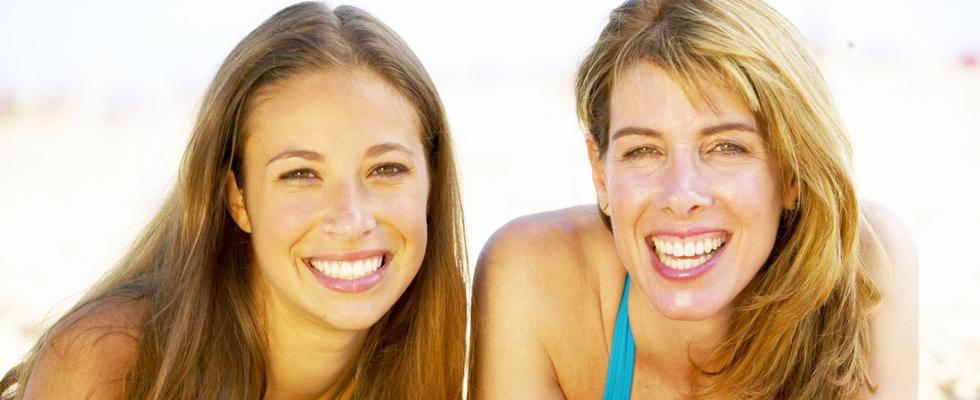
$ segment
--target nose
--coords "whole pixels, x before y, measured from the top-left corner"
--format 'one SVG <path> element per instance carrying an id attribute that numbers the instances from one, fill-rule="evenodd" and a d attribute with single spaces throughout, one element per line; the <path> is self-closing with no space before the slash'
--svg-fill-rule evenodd
<path id="1" fill-rule="evenodd" d="M 377 223 L 371 211 L 366 197 L 355 183 L 344 183 L 336 186 L 326 197 L 326 213 L 321 222 L 321 228 L 323 232 L 338 239 L 351 240 L 359 239 L 375 229 Z"/>
<path id="2" fill-rule="evenodd" d="M 681 219 L 692 217 L 701 210 L 713 204 L 713 197 L 710 191 L 710 182 L 703 172 L 703 167 L 700 163 L 699 156 L 696 152 L 692 155 L 679 155 L 670 157 L 668 164 L 662 172 L 660 183 L 661 187 L 658 197 L 659 207 L 675 217 Z"/>

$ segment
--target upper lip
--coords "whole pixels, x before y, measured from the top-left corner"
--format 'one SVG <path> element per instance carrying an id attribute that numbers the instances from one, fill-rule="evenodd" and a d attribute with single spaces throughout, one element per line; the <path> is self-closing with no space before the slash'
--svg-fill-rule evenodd
<path id="1" fill-rule="evenodd" d="M 313 260 L 334 261 L 354 261 L 368 259 L 386 255 L 390 252 L 383 250 L 359 250 L 357 251 L 329 252 L 312 256 L 304 257 L 304 260 L 309 261 Z"/>
<path id="2" fill-rule="evenodd" d="M 703 227 L 692 227 L 694 228 L 678 229 L 663 229 L 650 232 L 647 236 L 650 237 L 656 237 L 660 239 L 671 238 L 683 240 L 698 236 L 709 236 L 712 234 L 722 234 L 729 235 L 730 233 L 723 229 Z"/>

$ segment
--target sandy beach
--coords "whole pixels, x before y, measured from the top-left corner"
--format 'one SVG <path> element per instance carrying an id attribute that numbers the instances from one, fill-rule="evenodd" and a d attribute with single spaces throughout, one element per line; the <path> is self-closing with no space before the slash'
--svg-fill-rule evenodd
<path id="1" fill-rule="evenodd" d="M 11 83 L 0 82 L 0 274 L 0 371 L 12 367 L 36 340 L 39 333 L 120 258 L 170 190 L 202 93 L 213 70 L 186 72 L 179 86 L 162 79 L 139 89 L 68 84 L 32 97 L 16 97 Z M 973 62 L 913 63 L 857 56 L 835 49 L 818 50 L 819 60 L 853 141 L 855 177 L 861 197 L 883 204 L 903 220 L 916 239 L 919 258 L 919 399 L 980 399 L 980 261 L 966 252 L 980 236 L 980 188 L 973 177 L 980 169 L 980 68 Z M 512 59 L 499 60 L 505 67 L 500 74 L 479 67 L 480 60 L 435 66 L 432 73 L 448 112 L 459 158 L 471 266 L 491 233 L 514 217 L 595 201 L 582 133 L 576 121 L 572 93 L 573 61 L 555 61 L 526 48 Z M 207 68 L 214 68 L 235 37 L 259 20 L 242 19 L 226 37 L 194 51 L 213 55 Z M 580 57 L 583 47 L 597 32 L 603 13 L 587 10 L 592 25 L 572 41 L 582 46 L 568 48 L 562 57 Z M 438 40 L 424 35 L 442 35 L 407 29 L 405 37 L 412 43 Z M 424 61 L 433 50 L 423 45 L 417 50 Z M 564 69 L 536 68 L 540 64 L 568 66 Z M 453 29 L 462 29 L 465 21 L 451 21 Z M 124 65 L 113 68 L 132 71 L 141 67 Z M 405 24 L 389 13 L 397 29 Z"/>

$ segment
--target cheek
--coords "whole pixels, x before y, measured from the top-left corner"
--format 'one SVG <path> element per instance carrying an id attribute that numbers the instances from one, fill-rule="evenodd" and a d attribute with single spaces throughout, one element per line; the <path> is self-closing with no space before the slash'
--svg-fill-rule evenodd
<path id="1" fill-rule="evenodd" d="M 416 191 L 414 192 L 401 193 L 381 199 L 378 204 L 378 209 L 383 216 L 405 241 L 407 245 L 414 248 L 420 252 L 424 252 L 427 239 L 427 191 Z"/>
<path id="2" fill-rule="evenodd" d="M 316 217 L 318 210 L 318 199 L 311 195 L 281 195 L 279 196 L 268 196 L 255 203 L 249 210 L 253 223 L 253 238 L 257 246 L 264 242 L 273 241 L 277 242 L 288 241 L 293 242 L 299 240 L 303 234 L 316 224 Z"/>
<path id="3" fill-rule="evenodd" d="M 764 171 L 743 171 L 743 173 L 729 175 L 716 185 L 716 195 L 726 203 L 741 228 L 744 239 L 740 245 L 739 258 L 742 265 L 751 266 L 750 270 L 757 271 L 769 257 L 775 243 L 782 206 L 775 180 L 772 176 Z"/>
<path id="4" fill-rule="evenodd" d="M 625 266 L 630 273 L 635 273 L 633 265 L 641 265 L 646 261 L 647 249 L 636 239 L 637 229 L 641 229 L 644 214 L 650 212 L 656 195 L 657 182 L 656 177 L 651 174 L 632 169 L 621 169 L 610 174 L 607 183 L 609 191 L 610 212 L 614 235 L 614 242 L 618 253 Z"/>
<path id="5" fill-rule="evenodd" d="M 764 171 L 757 171 L 751 170 L 736 174 L 729 174 L 714 181 L 713 185 L 716 189 L 716 196 L 724 199 L 735 208 L 743 220 L 754 221 L 763 224 L 770 224 L 777 223 L 782 207 L 780 198 L 774 177 Z"/>
<path id="6" fill-rule="evenodd" d="M 607 184 L 609 195 L 610 206 L 617 211 L 613 214 L 619 218 L 630 218 L 643 212 L 644 207 L 655 197 L 659 182 L 654 174 L 637 170 L 624 168 L 608 172 Z"/>

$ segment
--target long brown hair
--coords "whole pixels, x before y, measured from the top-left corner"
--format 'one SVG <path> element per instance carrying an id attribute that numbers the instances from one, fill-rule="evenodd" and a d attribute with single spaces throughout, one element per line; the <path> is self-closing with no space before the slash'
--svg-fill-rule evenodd
<path id="1" fill-rule="evenodd" d="M 701 85 L 707 81 L 733 90 L 752 111 L 778 164 L 782 188 L 796 190 L 797 202 L 782 215 L 776 245 L 765 266 L 739 296 L 727 338 L 704 365 L 721 365 L 720 370 L 695 369 L 697 386 L 691 389 L 697 397 L 756 399 L 843 399 L 866 389 L 875 391 L 869 375 L 869 313 L 881 296 L 870 276 L 868 263 L 883 260 L 879 243 L 859 214 L 858 203 L 850 172 L 850 148 L 847 136 L 819 70 L 792 26 L 761 0 L 630 0 L 614 10 L 599 38 L 579 68 L 576 81 L 577 112 L 580 121 L 604 155 L 608 145 L 609 99 L 620 73 L 642 61 L 653 62 L 669 73 L 693 99 L 704 99 Z"/>
<path id="2" fill-rule="evenodd" d="M 455 399 L 461 397 L 465 346 L 466 301 L 465 294 L 466 259 L 461 205 L 453 151 L 446 118 L 436 89 L 418 59 L 392 30 L 363 10 L 345 5 L 332 10 L 320 3 L 299 3 L 279 11 L 246 36 L 225 59 L 206 93 L 180 169 L 177 186 L 120 263 L 84 296 L 68 313 L 47 330 L 22 363 L 7 373 L 0 385 L 0 392 L 19 399 L 41 354 L 62 332 L 103 306 L 131 300 L 147 306 L 140 328 L 134 366 L 124 379 L 125 398 L 262 398 L 267 386 L 263 350 L 265 342 L 258 309 L 251 294 L 248 264 L 252 260 L 249 236 L 239 229 L 226 211 L 225 188 L 229 170 L 239 177 L 244 121 L 254 95 L 264 87 L 302 73 L 331 69 L 368 68 L 378 73 L 411 102 L 418 113 L 431 179 L 428 209 L 428 237 L 425 257 L 417 276 L 393 307 L 369 331 L 361 351 L 335 387 L 354 398 L 398 398 Z"/>

